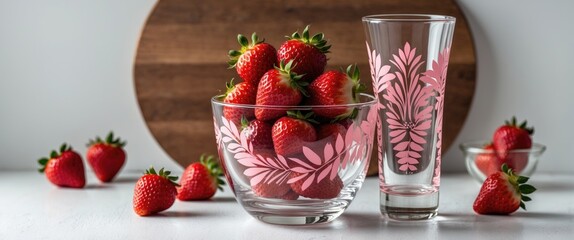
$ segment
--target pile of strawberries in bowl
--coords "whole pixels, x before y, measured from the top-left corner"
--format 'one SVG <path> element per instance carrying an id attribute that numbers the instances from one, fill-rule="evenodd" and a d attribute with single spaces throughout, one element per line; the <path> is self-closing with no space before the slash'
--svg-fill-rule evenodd
<path id="1" fill-rule="evenodd" d="M 322 33 L 310 36 L 308 25 L 301 33 L 295 32 L 277 49 L 262 40 L 254 33 L 250 41 L 240 34 L 237 39 L 242 49 L 229 51 L 229 68 L 235 68 L 241 81 L 228 83 L 226 93 L 212 98 L 212 106 L 217 147 L 226 178 L 238 201 L 246 211 L 258 219 L 270 223 L 295 225 L 312 224 L 332 221 L 346 209 L 363 183 L 370 158 L 377 115 L 375 107 L 376 101 L 373 96 L 362 93 L 365 88 L 360 82 L 360 73 L 356 65 L 349 65 L 346 69 L 326 71 L 327 57 L 330 48 Z"/>
<path id="2" fill-rule="evenodd" d="M 481 183 L 489 176 L 497 172 L 502 171 L 501 167 L 504 163 L 517 174 L 524 176 L 531 176 L 535 170 L 539 159 L 546 149 L 546 146 L 533 142 L 532 137 L 535 129 L 527 126 L 527 122 L 518 123 L 514 116 L 512 119 L 496 129 L 493 135 L 492 140 L 488 141 L 462 143 L 460 147 L 464 154 L 467 169 L 470 174 Z"/>

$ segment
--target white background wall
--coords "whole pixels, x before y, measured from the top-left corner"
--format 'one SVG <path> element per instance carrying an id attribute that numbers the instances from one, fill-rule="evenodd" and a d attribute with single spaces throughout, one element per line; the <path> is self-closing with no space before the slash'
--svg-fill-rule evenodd
<path id="1" fill-rule="evenodd" d="M 133 62 L 141 29 L 156 0 L 150 0 L 49 0 L 0 0 L 0 169 L 36 169 L 36 160 L 64 142 L 70 143 L 83 154 L 86 149 L 84 145 L 94 135 L 104 135 L 112 129 L 128 141 L 128 161 L 125 169 L 140 170 L 152 165 L 174 169 L 178 167 L 157 144 L 146 127 L 137 105 L 132 76 Z M 573 146 L 570 137 L 574 135 L 574 97 L 570 94 L 574 86 L 572 70 L 574 66 L 574 28 L 570 16 L 574 8 L 574 1 L 568 0 L 481 0 L 457 0 L 469 22 L 475 40 L 478 62 L 478 76 L 475 97 L 468 119 L 455 145 L 462 141 L 488 139 L 495 128 L 505 119 L 515 115 L 522 119 L 527 118 L 536 128 L 535 141 L 547 144 L 548 149 L 539 166 L 539 170 L 562 172 L 574 170 L 574 161 L 571 156 Z M 455 146 L 444 154 L 443 170 L 448 171 L 463 171 L 462 155 Z"/>

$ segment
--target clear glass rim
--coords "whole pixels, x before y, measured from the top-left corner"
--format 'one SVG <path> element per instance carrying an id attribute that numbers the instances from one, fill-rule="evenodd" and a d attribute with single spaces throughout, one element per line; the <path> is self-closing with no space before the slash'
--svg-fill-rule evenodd
<path id="1" fill-rule="evenodd" d="M 377 14 L 375 15 L 370 15 L 362 17 L 362 21 L 371 23 L 388 22 L 453 22 L 457 19 L 454 17 L 445 15 L 425 14 Z"/>
<path id="2" fill-rule="evenodd" d="M 270 105 L 262 105 L 246 104 L 242 104 L 226 103 L 220 100 L 221 96 L 222 95 L 218 95 L 211 98 L 211 101 L 213 105 L 229 107 L 238 108 L 255 108 L 276 109 L 283 110 L 288 109 L 299 110 L 320 109 L 337 108 L 360 107 L 368 106 L 376 104 L 378 100 L 374 96 L 369 94 L 361 93 L 360 96 L 364 101 L 357 103 L 348 104 L 332 105 L 298 105 L 292 106 Z"/>
<path id="3" fill-rule="evenodd" d="M 460 144 L 460 148 L 463 152 L 468 153 L 478 154 L 483 153 L 494 153 L 494 150 L 487 150 L 483 149 L 483 145 L 484 146 L 489 142 L 487 141 L 476 141 L 472 142 L 469 142 Z M 546 150 L 546 146 L 542 144 L 538 143 L 532 143 L 532 147 L 529 149 L 519 149 L 507 151 L 510 153 L 542 153 Z"/>

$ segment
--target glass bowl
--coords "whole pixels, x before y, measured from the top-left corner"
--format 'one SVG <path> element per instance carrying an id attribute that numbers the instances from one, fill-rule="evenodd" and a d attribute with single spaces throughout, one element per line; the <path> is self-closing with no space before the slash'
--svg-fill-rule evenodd
<path id="1" fill-rule="evenodd" d="M 262 106 L 224 103 L 217 97 L 211 98 L 217 147 L 226 178 L 237 200 L 245 210 L 255 218 L 267 223 L 289 225 L 304 225 L 330 222 L 343 213 L 353 200 L 363 183 L 369 163 L 373 141 L 377 115 L 375 97 L 362 93 L 360 103 L 344 105 L 314 106 Z M 347 110 L 353 116 L 345 119 L 315 118 L 316 122 L 311 124 L 312 128 L 306 129 L 304 140 L 280 134 L 264 134 L 270 131 L 288 133 L 295 131 L 297 127 L 278 120 L 285 117 L 287 110 L 291 113 L 298 112 L 302 115 L 333 111 Z M 254 129 L 255 116 L 257 111 L 273 112 L 277 117 L 271 120 L 259 121 L 257 127 L 265 129 L 257 138 Z M 248 118 L 243 121 L 239 121 L 237 112 Z M 330 128 L 339 129 L 335 131 L 327 130 Z M 273 141 L 269 145 L 270 137 Z"/>
<path id="2" fill-rule="evenodd" d="M 460 147 L 464 155 L 467 170 L 470 174 L 470 175 L 481 183 L 491 174 L 497 171 L 501 171 L 501 165 L 505 163 L 516 172 L 520 175 L 530 177 L 534 172 L 541 156 L 546 149 L 546 146 L 538 143 L 533 143 L 531 149 L 520 149 L 508 151 L 506 156 L 499 157 L 493 149 L 482 149 L 488 143 L 485 141 L 479 141 L 477 142 L 470 142 L 461 144 Z"/>

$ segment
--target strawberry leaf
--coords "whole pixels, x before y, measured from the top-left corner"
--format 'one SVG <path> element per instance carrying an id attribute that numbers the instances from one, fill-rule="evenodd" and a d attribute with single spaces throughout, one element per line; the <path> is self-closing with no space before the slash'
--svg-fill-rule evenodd
<path id="1" fill-rule="evenodd" d="M 528 177 L 520 176 L 519 176 L 517 180 L 517 183 L 521 184 L 526 183 L 529 179 Z"/>
<path id="2" fill-rule="evenodd" d="M 41 167 L 37 170 L 41 173 L 43 173 L 45 170 L 47 164 L 49 160 L 48 158 L 42 158 L 38 160 L 38 164 L 39 163 Z"/>
<path id="3" fill-rule="evenodd" d="M 37 161 L 42 165 L 46 165 L 49 160 L 50 159 L 44 158 L 42 158 Z"/>
<path id="4" fill-rule="evenodd" d="M 66 143 L 65 143 L 61 145 L 60 149 L 60 153 L 64 153 L 62 152 L 66 151 L 67 147 Z"/>
<path id="5" fill-rule="evenodd" d="M 531 185 L 525 184 L 519 186 L 519 189 L 522 194 L 529 194 L 534 192 L 535 190 L 536 192 L 536 188 Z"/>
<path id="6" fill-rule="evenodd" d="M 243 49 L 243 47 L 247 47 L 249 44 L 248 39 L 244 36 L 240 34 L 238 34 L 237 39 L 239 43 L 242 47 Z"/>

